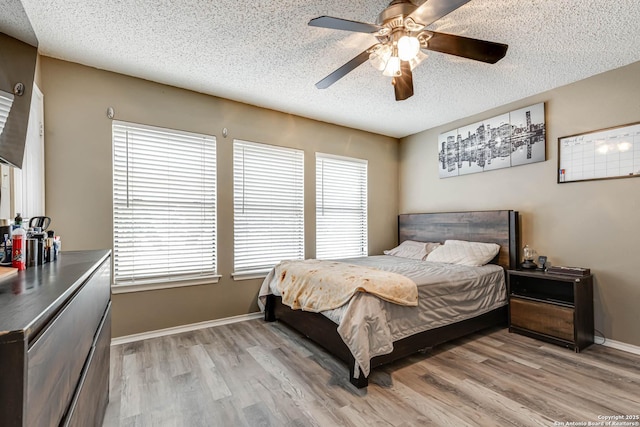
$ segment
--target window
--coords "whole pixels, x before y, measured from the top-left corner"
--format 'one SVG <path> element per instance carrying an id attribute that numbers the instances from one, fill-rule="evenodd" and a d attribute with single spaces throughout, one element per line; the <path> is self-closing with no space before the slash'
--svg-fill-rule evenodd
<path id="1" fill-rule="evenodd" d="M 316 153 L 316 258 L 320 259 L 360 257 L 368 255 L 367 232 L 367 161 L 358 159 Z"/>
<path id="2" fill-rule="evenodd" d="M 23 218 L 45 215 L 45 170 L 44 147 L 44 122 L 43 95 L 36 84 L 34 84 L 32 94 L 25 144 L 22 169 L 12 168 L 13 176 L 13 212 L 22 214 Z"/>
<path id="3" fill-rule="evenodd" d="M 10 93 L 0 90 L 0 134 L 2 134 L 5 125 L 9 115 L 14 99 L 14 95 Z"/>
<path id="4" fill-rule="evenodd" d="M 298 150 L 236 140 L 233 145 L 234 171 L 234 275 L 249 277 L 253 274 L 259 274 L 267 271 L 280 261 L 287 259 L 304 259 L 304 195 L 303 180 L 304 152 Z"/>
<path id="5" fill-rule="evenodd" d="M 161 128 L 113 121 L 113 205 L 114 227 L 114 273 L 115 285 L 129 285 L 211 279 L 216 277 L 216 142 L 214 137 Z"/>

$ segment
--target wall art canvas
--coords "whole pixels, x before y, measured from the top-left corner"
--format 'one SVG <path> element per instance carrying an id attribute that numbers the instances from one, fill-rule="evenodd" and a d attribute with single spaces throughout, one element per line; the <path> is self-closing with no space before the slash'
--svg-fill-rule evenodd
<path id="1" fill-rule="evenodd" d="M 511 166 L 515 166 L 537 162 L 541 162 L 545 161 L 546 153 L 546 132 L 545 125 L 544 104 L 538 104 L 529 107 L 514 111 L 509 113 L 511 129 Z"/>
<path id="2" fill-rule="evenodd" d="M 440 152 L 439 159 L 440 165 L 439 169 L 441 177 L 458 176 L 458 160 L 459 158 L 458 153 L 457 130 L 448 132 L 439 135 L 439 142 Z"/>
<path id="3" fill-rule="evenodd" d="M 507 113 L 450 131 L 439 135 L 439 174 L 441 178 L 488 171 L 542 161 L 546 160 L 546 131 L 545 126 L 544 103 L 535 105 Z"/>

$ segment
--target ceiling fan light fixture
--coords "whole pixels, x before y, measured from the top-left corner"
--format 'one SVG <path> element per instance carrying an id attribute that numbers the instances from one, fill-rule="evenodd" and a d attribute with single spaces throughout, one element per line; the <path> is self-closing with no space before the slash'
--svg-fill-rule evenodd
<path id="1" fill-rule="evenodd" d="M 410 65 L 411 70 L 413 71 L 415 67 L 416 67 L 426 59 L 428 58 L 428 55 L 423 52 L 419 50 L 416 56 L 410 60 L 408 61 Z"/>
<path id="2" fill-rule="evenodd" d="M 398 55 L 401 60 L 405 61 L 409 61 L 416 57 L 416 56 L 420 51 L 420 41 L 415 37 L 404 35 L 399 39 L 397 43 L 398 49 Z"/>
<path id="3" fill-rule="evenodd" d="M 376 70 L 383 71 L 386 67 L 387 63 L 392 54 L 390 46 L 386 45 L 379 45 L 379 47 L 372 52 L 369 56 L 370 63 Z"/>
<path id="4" fill-rule="evenodd" d="M 387 62 L 386 66 L 383 72 L 384 76 L 392 77 L 396 77 L 401 75 L 401 61 L 399 57 L 395 56 L 391 56 Z"/>
<path id="5" fill-rule="evenodd" d="M 509 45 L 428 30 L 425 28 L 471 0 L 391 0 L 389 6 L 382 11 L 378 17 L 376 24 L 372 24 L 327 16 L 320 16 L 309 21 L 309 26 L 371 34 L 377 39 L 376 43 L 316 83 L 317 89 L 326 89 L 369 59 L 373 67 L 383 72 L 384 76 L 392 77 L 396 101 L 401 101 L 413 96 L 413 69 L 428 56 L 421 51 L 429 50 L 490 64 L 494 64 L 506 55 Z"/>

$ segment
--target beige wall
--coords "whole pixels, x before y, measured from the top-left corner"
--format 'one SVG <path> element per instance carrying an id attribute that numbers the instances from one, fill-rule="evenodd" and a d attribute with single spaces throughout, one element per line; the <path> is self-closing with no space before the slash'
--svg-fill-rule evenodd
<path id="1" fill-rule="evenodd" d="M 514 209 L 521 212 L 522 243 L 531 245 L 540 254 L 547 255 L 552 264 L 590 267 L 595 275 L 595 327 L 610 339 L 634 345 L 640 345 L 640 277 L 638 273 L 640 234 L 640 178 L 570 183 L 560 185 L 556 183 L 557 155 L 557 141 L 559 137 L 640 121 L 640 62 L 526 99 L 475 116 L 462 119 L 403 139 L 400 148 L 400 213 L 495 209 Z M 483 173 L 443 179 L 438 179 L 438 134 L 452 129 L 538 102 L 546 102 L 547 146 L 547 161 L 539 163 Z"/>
<path id="2" fill-rule="evenodd" d="M 63 250 L 112 248 L 112 219 L 111 122 L 106 116 L 107 107 L 115 108 L 116 119 L 214 135 L 218 142 L 218 218 L 219 272 L 224 276 L 218 284 L 113 295 L 113 337 L 249 313 L 257 310 L 256 299 L 261 280 L 235 281 L 230 278 L 233 264 L 232 144 L 234 138 L 298 148 L 305 150 L 305 240 L 307 257 L 313 257 L 315 244 L 315 151 L 367 159 L 369 171 L 369 252 L 374 255 L 395 244 L 397 231 L 398 140 L 391 138 L 319 122 L 91 68 L 42 56 L 39 64 L 41 87 L 45 95 L 46 187 L 47 215 L 53 217 L 52 228 L 63 237 Z M 227 127 L 230 135 L 223 139 L 222 130 Z"/>

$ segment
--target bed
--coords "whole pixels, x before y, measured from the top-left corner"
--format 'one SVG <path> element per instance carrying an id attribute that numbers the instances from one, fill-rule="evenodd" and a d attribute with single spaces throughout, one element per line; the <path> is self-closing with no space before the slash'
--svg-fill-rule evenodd
<path id="1" fill-rule="evenodd" d="M 504 269 L 515 268 L 518 262 L 519 234 L 518 212 L 508 210 L 443 213 L 405 214 L 398 217 L 399 244 L 407 240 L 427 242 L 443 242 L 450 239 L 499 244 L 499 252 L 485 269 L 495 275 L 497 270 L 504 280 Z M 349 380 L 355 387 L 362 388 L 368 386 L 368 376 L 359 371 L 360 365 L 356 359 L 362 360 L 362 355 L 355 356 L 338 332 L 337 314 L 332 315 L 291 309 L 283 303 L 280 296 L 270 294 L 265 297 L 265 320 L 270 322 L 278 320 L 306 336 L 326 349 L 331 354 L 347 363 L 349 370 Z M 374 356 L 368 362 L 368 368 L 372 369 L 422 350 L 492 326 L 506 324 L 507 316 L 506 300 L 500 304 L 488 305 L 477 314 L 462 316 L 463 320 L 441 321 L 434 327 L 416 332 L 411 331 L 401 338 L 393 341 L 391 352 Z M 380 262 L 390 262 L 382 257 L 368 257 L 359 261 L 364 264 Z M 409 308 L 419 310 L 419 307 L 403 307 L 395 311 Z M 391 316 L 390 323 L 395 320 Z"/>

